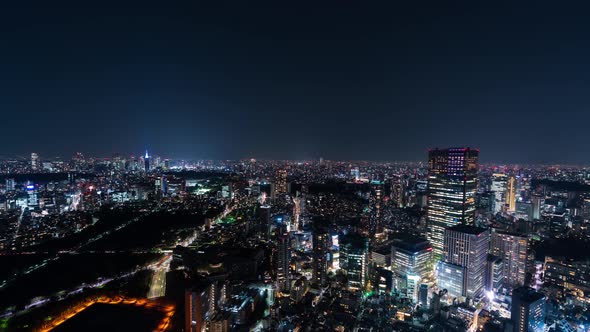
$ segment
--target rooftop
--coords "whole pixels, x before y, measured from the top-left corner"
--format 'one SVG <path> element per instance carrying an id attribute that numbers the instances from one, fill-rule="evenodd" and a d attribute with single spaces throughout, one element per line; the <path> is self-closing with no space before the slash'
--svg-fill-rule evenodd
<path id="1" fill-rule="evenodd" d="M 448 230 L 449 230 L 467 234 L 478 235 L 483 233 L 487 231 L 487 229 L 468 225 L 461 224 L 448 228 Z"/>

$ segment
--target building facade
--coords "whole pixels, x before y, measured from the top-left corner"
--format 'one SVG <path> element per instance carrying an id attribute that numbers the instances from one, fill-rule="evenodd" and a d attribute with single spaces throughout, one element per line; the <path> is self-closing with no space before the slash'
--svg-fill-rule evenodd
<path id="1" fill-rule="evenodd" d="M 477 188 L 478 150 L 467 147 L 463 148 L 436 149 L 429 151 L 429 164 L 427 200 L 428 239 L 432 245 L 434 253 L 437 258 L 443 255 L 443 244 L 445 228 L 460 224 L 473 224 L 475 216 L 475 199 Z"/>

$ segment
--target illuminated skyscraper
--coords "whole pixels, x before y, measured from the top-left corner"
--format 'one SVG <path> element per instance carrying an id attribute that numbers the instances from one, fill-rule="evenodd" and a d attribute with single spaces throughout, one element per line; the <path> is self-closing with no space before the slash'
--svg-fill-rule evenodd
<path id="1" fill-rule="evenodd" d="M 31 169 L 34 171 L 38 170 L 40 165 L 39 160 L 38 154 L 36 153 L 31 153 Z"/>
<path id="2" fill-rule="evenodd" d="M 258 236 L 262 239 L 268 240 L 270 236 L 271 220 L 271 214 L 269 205 L 259 205 L 259 216 L 257 228 Z"/>
<path id="3" fill-rule="evenodd" d="M 495 196 L 494 203 L 493 214 L 495 214 L 503 211 L 503 209 L 506 203 L 506 199 L 508 178 L 506 174 L 496 173 L 492 175 L 492 180 L 491 191 L 493 191 Z"/>
<path id="4" fill-rule="evenodd" d="M 340 245 L 340 266 L 347 273 L 348 289 L 355 291 L 364 289 L 368 280 L 369 254 L 369 243 L 368 239 L 357 234 L 352 233 L 343 236 L 339 243 Z"/>
<path id="5" fill-rule="evenodd" d="M 445 230 L 444 243 L 444 253 L 443 260 L 439 268 L 438 274 L 439 288 L 446 289 L 452 297 L 477 299 L 483 295 L 489 243 L 489 232 L 487 229 L 465 225 L 456 225 Z"/>
<path id="6" fill-rule="evenodd" d="M 515 332 L 540 332 L 544 331 L 545 311 L 546 301 L 544 295 L 535 291 L 531 288 L 525 287 L 521 287 L 513 290 L 511 314 L 511 319 L 513 322 Z"/>
<path id="7" fill-rule="evenodd" d="M 312 241 L 313 251 L 313 269 L 312 282 L 313 282 L 321 286 L 325 285 L 327 281 L 328 258 L 329 242 L 330 235 L 326 230 L 319 227 L 316 227 L 313 231 L 313 237 Z"/>
<path id="8" fill-rule="evenodd" d="M 405 197 L 404 196 L 405 192 L 404 179 L 400 176 L 395 176 L 391 181 L 391 199 L 395 207 L 404 207 L 405 203 L 404 201 Z"/>
<path id="9" fill-rule="evenodd" d="M 297 196 L 293 198 L 293 204 L 294 202 L 293 209 L 293 210 L 292 230 L 295 231 L 299 230 L 303 201 L 302 203 L 302 199 L 303 198 L 298 195 Z"/>
<path id="10" fill-rule="evenodd" d="M 150 168 L 150 159 L 151 159 L 149 155 L 147 149 L 145 153 L 144 160 L 145 172 L 149 172 Z"/>
<path id="11" fill-rule="evenodd" d="M 383 232 L 383 208 L 384 186 L 383 182 L 379 181 L 371 181 L 371 191 L 369 199 L 370 216 L 369 219 L 369 235 L 372 240 L 374 238 L 375 234 L 379 234 Z"/>
<path id="12" fill-rule="evenodd" d="M 285 169 L 278 169 L 275 174 L 274 183 L 274 198 L 278 198 L 280 194 L 284 194 L 287 193 L 287 170 Z"/>
<path id="13" fill-rule="evenodd" d="M 428 227 L 427 237 L 433 247 L 435 257 L 440 257 L 443 252 L 443 241 L 445 228 L 460 224 L 473 224 L 475 213 L 475 198 L 477 186 L 477 175 L 479 150 L 466 147 L 463 148 L 436 149 L 429 151 L 428 198 L 428 207 L 427 211 Z"/>
<path id="14" fill-rule="evenodd" d="M 277 276 L 278 290 L 282 292 L 289 292 L 290 288 L 290 265 L 291 255 L 290 236 L 285 227 L 279 227 L 277 231 L 278 232 L 277 251 Z"/>
<path id="15" fill-rule="evenodd" d="M 515 212 L 516 210 L 516 178 L 513 176 L 509 176 L 508 179 L 506 189 L 506 202 L 508 209 L 509 212 Z"/>
<path id="16" fill-rule="evenodd" d="M 494 230 L 491 235 L 491 254 L 500 258 L 503 260 L 503 267 L 504 283 L 505 283 L 515 286 L 523 286 L 525 281 L 529 245 L 527 236 L 513 233 L 498 231 Z"/>
<path id="17" fill-rule="evenodd" d="M 214 284 L 206 284 L 205 283 L 189 290 L 185 290 L 185 331 L 192 332 L 198 332 L 205 331 L 206 323 L 206 319 L 212 314 L 211 309 L 214 299 L 211 295 L 214 288 Z"/>

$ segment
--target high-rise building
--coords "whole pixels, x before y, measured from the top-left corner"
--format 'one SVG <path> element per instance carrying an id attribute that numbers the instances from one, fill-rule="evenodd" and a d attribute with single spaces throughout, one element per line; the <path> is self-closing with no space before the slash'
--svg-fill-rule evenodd
<path id="1" fill-rule="evenodd" d="M 507 187 L 508 178 L 506 174 L 498 173 L 494 173 L 492 177 L 491 191 L 493 191 L 495 196 L 493 213 L 495 214 L 503 211 L 503 209 L 506 203 L 506 199 Z"/>
<path id="2" fill-rule="evenodd" d="M 531 201 L 532 201 L 533 209 L 532 216 L 534 221 L 540 219 L 541 215 L 541 207 L 543 198 L 539 195 L 533 195 Z"/>
<path id="3" fill-rule="evenodd" d="M 459 298 L 479 299 L 483 294 L 487 259 L 489 243 L 489 230 L 473 226 L 463 225 L 456 225 L 445 230 L 443 264 L 439 269 L 439 287 L 448 290 L 450 295 Z M 447 275 L 448 271 L 452 276 Z M 462 284 L 457 284 L 460 280 Z M 458 272 L 461 269 L 462 273 Z"/>
<path id="4" fill-rule="evenodd" d="M 440 257 L 443 252 L 444 229 L 459 224 L 473 224 L 475 216 L 475 198 L 477 186 L 478 149 L 464 148 L 436 149 L 429 151 L 429 162 L 428 185 L 428 207 L 427 211 L 428 227 L 428 239 L 433 247 L 435 256 Z"/>
<path id="5" fill-rule="evenodd" d="M 522 286 L 525 282 L 529 245 L 528 236 L 519 234 L 501 231 L 493 230 L 491 236 L 491 244 L 490 248 L 491 254 L 500 258 L 503 260 L 503 267 L 504 283 L 514 286 Z"/>
<path id="6" fill-rule="evenodd" d="M 144 168 L 145 172 L 149 172 L 150 168 L 150 163 L 151 157 L 149 155 L 147 150 L 146 150 L 144 158 Z"/>
<path id="7" fill-rule="evenodd" d="M 279 227 L 278 231 L 277 252 L 277 272 L 276 274 L 277 278 L 278 290 L 282 292 L 289 292 L 291 279 L 290 278 L 291 245 L 290 237 L 289 233 L 285 227 Z"/>
<path id="8" fill-rule="evenodd" d="M 192 332 L 201 332 L 206 330 L 206 321 L 210 314 L 211 302 L 215 301 L 211 297 L 211 292 L 214 287 L 212 284 L 205 284 L 185 291 L 185 331 Z"/>
<path id="9" fill-rule="evenodd" d="M 299 196 L 299 192 L 297 192 L 297 196 L 293 198 L 293 213 L 292 226 L 292 230 L 296 231 L 299 230 L 300 223 L 302 210 L 303 203 L 302 201 L 302 197 Z"/>
<path id="10" fill-rule="evenodd" d="M 279 197 L 280 194 L 284 194 L 287 193 L 287 170 L 282 168 L 276 171 L 274 179 L 274 184 L 273 188 L 274 192 L 274 198 Z"/>
<path id="11" fill-rule="evenodd" d="M 507 181 L 506 192 L 506 196 L 505 194 L 507 207 L 509 212 L 515 212 L 516 210 L 516 188 L 517 184 L 516 179 L 514 176 L 509 176 Z"/>
<path id="12" fill-rule="evenodd" d="M 420 238 L 409 237 L 402 239 L 395 239 L 392 244 L 391 255 L 391 269 L 394 273 L 394 285 L 397 290 L 404 294 L 414 302 L 418 302 L 418 292 L 421 281 L 431 275 L 432 269 L 432 247 L 426 239 Z"/>
<path id="13" fill-rule="evenodd" d="M 37 153 L 31 153 L 31 169 L 34 171 L 39 170 L 40 166 L 39 159 L 39 157 Z"/>
<path id="14" fill-rule="evenodd" d="M 366 289 L 365 288 L 368 281 L 369 255 L 369 243 L 368 239 L 357 234 L 352 233 L 343 236 L 339 239 L 340 251 L 340 266 L 346 273 L 348 281 L 348 289 L 353 291 Z"/>
<path id="15" fill-rule="evenodd" d="M 404 179 L 400 176 L 395 176 L 391 181 L 391 199 L 394 205 L 394 206 L 399 207 L 401 208 L 405 206 L 405 198 L 404 196 L 405 192 Z"/>
<path id="16" fill-rule="evenodd" d="M 407 237 L 409 238 L 395 239 L 392 244 L 391 255 L 391 269 L 397 276 L 416 275 L 422 278 L 427 278 L 432 272 L 432 247 L 426 239 L 421 238 Z"/>
<path id="17" fill-rule="evenodd" d="M 269 205 L 260 205 L 259 210 L 257 230 L 258 235 L 260 238 L 268 240 L 270 236 L 271 222 L 271 213 Z"/>
<path id="18" fill-rule="evenodd" d="M 383 232 L 383 209 L 384 187 L 384 183 L 380 181 L 371 181 L 371 191 L 369 199 L 370 216 L 369 217 L 369 235 L 372 240 L 374 238 L 375 234 L 379 234 Z"/>
<path id="19" fill-rule="evenodd" d="M 514 332 L 540 332 L 544 331 L 545 310 L 546 302 L 544 295 L 535 291 L 534 289 L 526 287 L 521 287 L 513 290 L 512 298 L 511 319 L 514 325 Z"/>
<path id="20" fill-rule="evenodd" d="M 328 257 L 329 244 L 330 236 L 328 232 L 324 229 L 320 227 L 315 227 L 313 231 L 312 245 L 313 249 L 313 269 L 312 282 L 322 286 L 327 283 Z"/>

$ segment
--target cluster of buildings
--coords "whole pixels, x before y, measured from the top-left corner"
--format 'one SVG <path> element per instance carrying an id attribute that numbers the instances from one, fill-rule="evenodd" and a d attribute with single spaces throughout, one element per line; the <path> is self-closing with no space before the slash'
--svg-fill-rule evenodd
<path id="1" fill-rule="evenodd" d="M 186 308 L 180 316 L 186 331 L 220 331 L 262 329 L 286 331 L 307 330 L 486 331 L 583 331 L 590 318 L 586 313 L 590 295 L 590 261 L 585 254 L 590 218 L 590 170 L 578 167 L 552 167 L 479 165 L 479 150 L 465 147 L 430 150 L 426 163 L 387 163 L 316 161 L 187 161 L 163 159 L 146 154 L 138 157 L 86 158 L 79 153 L 70 161 L 47 164 L 34 153 L 27 165 L 12 161 L 0 163 L 0 172 L 12 168 L 0 190 L 0 217 L 7 221 L 0 228 L 0 250 L 18 250 L 51 238 L 68 236 L 94 222 L 92 213 L 103 206 L 132 204 L 148 200 L 164 204 L 172 201 L 190 203 L 192 197 L 206 197 L 222 207 L 220 216 L 208 218 L 193 242 L 173 250 L 173 259 L 166 280 L 166 295 Z M 199 172 L 224 175 L 220 177 L 199 177 Z M 40 175 L 53 177 L 36 181 L 26 180 Z M 555 249 L 566 243 L 564 251 Z"/>

